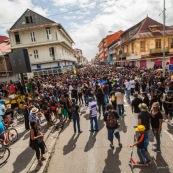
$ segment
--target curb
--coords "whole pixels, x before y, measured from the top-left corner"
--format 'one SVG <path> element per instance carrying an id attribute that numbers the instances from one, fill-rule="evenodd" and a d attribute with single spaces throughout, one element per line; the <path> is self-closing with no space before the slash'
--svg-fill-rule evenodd
<path id="1" fill-rule="evenodd" d="M 49 150 L 51 151 L 48 151 L 47 147 L 46 149 L 46 153 L 45 153 L 47 158 L 46 159 L 46 160 L 41 167 L 39 165 L 38 169 L 35 163 L 36 161 L 36 157 L 33 158 L 31 162 L 32 162 L 31 166 L 30 166 L 28 171 L 26 172 L 29 173 L 33 173 L 38 172 L 42 173 L 46 172 L 51 159 L 54 152 L 55 147 L 56 143 L 59 138 L 60 134 L 63 129 L 64 128 L 60 128 L 60 131 L 57 131 L 57 133 L 54 138 L 56 138 L 53 142 L 50 149 Z M 52 132 L 53 131 L 55 130 L 55 126 L 53 126 L 50 130 L 50 131 L 47 135 L 45 141 L 44 139 L 45 145 Z"/>

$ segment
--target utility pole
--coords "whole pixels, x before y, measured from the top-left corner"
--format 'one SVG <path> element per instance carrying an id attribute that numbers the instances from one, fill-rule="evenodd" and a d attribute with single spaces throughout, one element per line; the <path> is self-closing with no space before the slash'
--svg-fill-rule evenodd
<path id="1" fill-rule="evenodd" d="M 165 77 L 165 70 L 166 72 L 165 65 L 165 9 L 166 11 L 165 6 L 165 0 L 164 0 L 164 4 L 163 17 L 163 77 Z"/>

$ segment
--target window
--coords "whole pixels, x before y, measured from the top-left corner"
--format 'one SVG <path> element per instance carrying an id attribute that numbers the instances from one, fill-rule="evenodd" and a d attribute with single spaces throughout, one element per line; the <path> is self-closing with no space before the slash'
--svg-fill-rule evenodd
<path id="1" fill-rule="evenodd" d="M 161 39 L 156 39 L 155 41 L 156 49 L 162 48 L 161 47 Z"/>
<path id="2" fill-rule="evenodd" d="M 52 39 L 51 32 L 51 31 L 50 27 L 47 27 L 46 29 L 47 39 L 50 40 Z"/>
<path id="3" fill-rule="evenodd" d="M 38 50 L 34 50 L 33 53 L 34 51 L 34 57 L 35 59 L 39 59 L 38 52 Z"/>
<path id="4" fill-rule="evenodd" d="M 55 60 L 55 54 L 54 47 L 50 47 L 49 49 L 50 55 L 50 57 L 54 58 L 52 59 Z"/>
<path id="5" fill-rule="evenodd" d="M 171 45 L 170 45 L 172 49 L 173 47 L 173 38 L 171 38 Z"/>
<path id="6" fill-rule="evenodd" d="M 20 44 L 20 37 L 18 32 L 14 32 L 14 35 L 16 44 Z"/>
<path id="7" fill-rule="evenodd" d="M 35 33 L 33 32 L 30 33 L 31 39 L 31 41 L 34 42 L 36 41 L 35 37 Z"/>
<path id="8" fill-rule="evenodd" d="M 129 50 L 129 46 L 127 44 L 127 53 Z"/>
<path id="9" fill-rule="evenodd" d="M 33 23 L 33 19 L 32 16 L 25 16 L 25 18 L 26 24 Z"/>
<path id="10" fill-rule="evenodd" d="M 134 44 L 133 42 L 131 46 L 132 52 L 133 54 L 134 52 Z"/>
<path id="11" fill-rule="evenodd" d="M 141 52 L 145 52 L 145 41 L 140 41 L 140 50 Z"/>

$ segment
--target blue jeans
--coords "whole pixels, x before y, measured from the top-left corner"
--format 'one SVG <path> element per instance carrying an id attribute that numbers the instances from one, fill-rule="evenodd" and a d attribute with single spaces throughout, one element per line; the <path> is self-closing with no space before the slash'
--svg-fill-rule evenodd
<path id="1" fill-rule="evenodd" d="M 126 90 L 126 96 L 129 101 L 130 99 L 130 90 Z"/>
<path id="2" fill-rule="evenodd" d="M 144 132 L 145 137 L 144 144 L 144 148 L 147 148 L 149 144 L 149 140 L 148 133 L 149 135 L 149 130 L 148 130 Z"/>
<path id="3" fill-rule="evenodd" d="M 157 142 L 157 150 L 160 150 L 160 134 L 158 133 L 158 129 L 152 129 L 152 130 Z"/>
<path id="4" fill-rule="evenodd" d="M 73 117 L 73 124 L 75 134 L 76 132 L 76 124 L 77 122 L 78 132 L 80 132 L 80 117 L 75 115 L 71 116 Z"/>
<path id="5" fill-rule="evenodd" d="M 149 161 L 149 159 L 146 153 L 145 149 L 141 149 L 137 148 L 137 153 L 141 163 L 146 163 L 144 162 Z M 145 160 L 144 161 L 144 159 L 145 159 Z"/>
<path id="6" fill-rule="evenodd" d="M 88 103 L 88 96 L 84 96 L 85 105 L 89 104 Z"/>
<path id="7" fill-rule="evenodd" d="M 109 103 L 109 95 L 106 95 L 105 93 L 105 98 L 106 104 Z"/>
<path id="8" fill-rule="evenodd" d="M 98 125 L 97 116 L 93 117 L 90 117 L 90 119 L 91 131 L 96 130 L 100 130 L 98 129 Z M 93 120 L 95 124 L 95 129 L 93 127 Z"/>
<path id="9" fill-rule="evenodd" d="M 119 116 L 125 115 L 124 114 L 124 105 L 122 104 L 118 104 L 118 112 Z"/>

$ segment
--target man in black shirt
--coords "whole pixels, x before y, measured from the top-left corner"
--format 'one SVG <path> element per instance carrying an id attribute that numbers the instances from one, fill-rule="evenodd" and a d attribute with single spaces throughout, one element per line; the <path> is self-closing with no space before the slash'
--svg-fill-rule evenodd
<path id="1" fill-rule="evenodd" d="M 132 102 L 132 106 L 131 104 L 132 108 L 132 112 L 134 116 L 135 124 L 134 128 L 135 127 L 139 126 L 138 125 L 138 115 L 140 112 L 140 110 L 138 106 L 142 103 L 142 99 L 138 98 L 138 94 L 134 94 L 134 98 Z"/>
<path id="2" fill-rule="evenodd" d="M 79 114 L 80 110 L 79 105 L 75 104 L 76 101 L 75 98 L 72 98 L 72 102 L 71 109 L 70 108 L 71 112 L 73 121 L 74 133 L 76 133 L 76 124 L 77 122 L 78 132 L 78 133 L 82 133 L 82 131 L 80 129 L 80 118 Z"/>
<path id="3" fill-rule="evenodd" d="M 145 126 L 145 134 L 144 132 L 145 136 L 144 147 L 147 151 L 148 143 L 149 145 L 149 140 L 148 135 L 150 127 L 151 115 L 148 111 L 148 108 L 146 104 L 145 103 L 141 103 L 139 106 L 140 111 L 141 111 L 138 116 L 138 124 L 141 125 Z"/>

